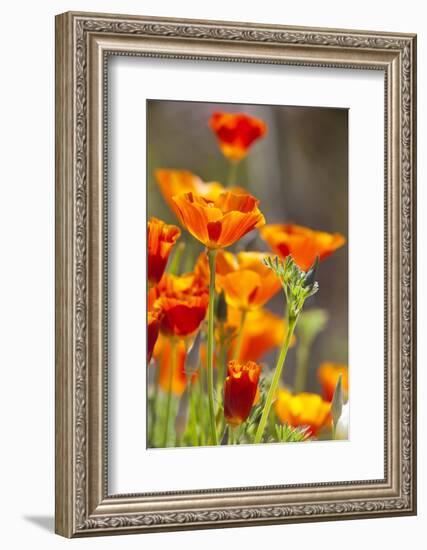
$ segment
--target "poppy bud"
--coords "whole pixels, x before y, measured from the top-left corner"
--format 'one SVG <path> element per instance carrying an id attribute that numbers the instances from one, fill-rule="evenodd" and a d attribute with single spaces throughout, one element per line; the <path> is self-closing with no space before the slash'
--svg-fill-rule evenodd
<path id="1" fill-rule="evenodd" d="M 343 400 L 345 401 L 347 398 L 349 388 L 348 373 L 348 366 L 344 364 L 338 364 L 330 362 L 323 362 L 318 369 L 318 378 L 321 385 L 324 399 L 331 402 L 333 397 L 340 373 L 342 376 L 342 384 Z"/>
<path id="2" fill-rule="evenodd" d="M 228 375 L 224 384 L 224 414 L 227 422 L 232 426 L 237 426 L 246 420 L 250 413 L 256 397 L 261 368 L 258 364 L 252 361 L 248 361 L 243 363 L 233 360 L 228 363 Z"/>
<path id="3" fill-rule="evenodd" d="M 224 291 L 221 291 L 218 298 L 217 303 L 216 314 L 217 320 L 221 322 L 225 322 L 227 319 L 227 303 L 226 303 Z"/>
<path id="4" fill-rule="evenodd" d="M 307 272 L 304 279 L 304 283 L 303 286 L 307 288 L 307 287 L 311 287 L 315 282 L 318 267 L 319 261 L 319 256 L 316 256 L 315 261 Z"/>

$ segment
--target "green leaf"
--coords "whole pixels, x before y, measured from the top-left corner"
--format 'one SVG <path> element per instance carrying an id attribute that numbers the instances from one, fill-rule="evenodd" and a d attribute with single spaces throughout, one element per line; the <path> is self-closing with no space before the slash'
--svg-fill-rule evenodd
<path id="1" fill-rule="evenodd" d="M 286 424 L 282 425 L 277 425 L 276 423 L 275 430 L 276 432 L 274 440 L 281 443 L 292 442 L 301 442 L 309 440 L 309 427 L 293 427 Z"/>
<path id="2" fill-rule="evenodd" d="M 305 300 L 316 293 L 319 287 L 315 280 L 318 264 L 318 259 L 317 257 L 313 265 L 307 273 L 300 269 L 291 256 L 289 254 L 284 261 L 278 258 L 267 257 L 263 260 L 265 265 L 271 269 L 280 280 L 284 291 L 288 307 L 288 312 L 289 318 L 296 319 L 302 310 Z"/>

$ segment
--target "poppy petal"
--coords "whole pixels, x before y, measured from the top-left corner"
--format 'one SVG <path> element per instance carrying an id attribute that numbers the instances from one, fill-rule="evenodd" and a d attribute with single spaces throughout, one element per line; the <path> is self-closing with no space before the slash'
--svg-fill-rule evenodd
<path id="1" fill-rule="evenodd" d="M 249 309 L 251 303 L 251 299 L 261 286 L 261 279 L 259 275 L 253 271 L 245 270 L 241 270 L 227 274 L 222 278 L 221 285 L 225 293 L 227 303 L 233 307 L 241 309 Z"/>

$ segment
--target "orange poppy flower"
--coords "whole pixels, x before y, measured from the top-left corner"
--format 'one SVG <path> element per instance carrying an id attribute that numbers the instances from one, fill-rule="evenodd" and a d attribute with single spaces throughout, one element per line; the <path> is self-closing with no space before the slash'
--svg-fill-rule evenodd
<path id="1" fill-rule="evenodd" d="M 148 223 L 147 239 L 148 259 L 148 280 L 150 285 L 158 284 L 164 272 L 172 248 L 181 233 L 180 229 L 173 225 L 168 225 L 156 218 L 152 217 Z"/>
<path id="2" fill-rule="evenodd" d="M 258 208 L 259 200 L 248 194 L 238 194 L 228 191 L 220 194 L 214 201 L 189 192 L 172 197 L 178 209 L 180 221 L 194 237 L 210 249 L 224 248 L 231 245 L 256 227 L 259 227 L 265 223 L 264 217 Z"/>
<path id="3" fill-rule="evenodd" d="M 246 420 L 250 413 L 256 397 L 261 368 L 257 363 L 250 361 L 243 363 L 234 360 L 228 362 L 228 373 L 224 385 L 224 413 L 226 421 L 233 426 L 237 426 Z"/>
<path id="4" fill-rule="evenodd" d="M 162 318 L 160 328 L 161 332 L 168 335 L 174 335 L 182 337 L 188 336 L 196 331 L 206 316 L 208 305 L 208 288 L 192 273 L 180 276 L 171 275 L 166 273 L 162 278 L 156 289 L 159 297 L 155 302 L 154 308 L 161 309 L 162 313 Z"/>
<path id="5" fill-rule="evenodd" d="M 217 251 L 215 260 L 216 266 L 216 290 L 218 293 L 222 290 L 218 283 L 220 277 L 229 273 L 235 269 L 235 256 L 230 252 L 221 249 Z M 209 285 L 210 274 L 208 257 L 205 251 L 200 254 L 197 260 L 194 268 L 194 272 L 200 279 L 204 281 L 206 285 Z"/>
<path id="6" fill-rule="evenodd" d="M 235 359 L 241 362 L 252 361 L 257 361 L 270 351 L 281 346 L 285 337 L 286 329 L 286 324 L 282 318 L 265 309 L 261 308 L 247 313 L 245 325 L 244 325 L 242 338 L 239 355 Z M 238 330 L 240 328 L 241 314 L 239 310 L 229 307 L 227 317 L 226 328 Z M 227 351 L 227 359 L 230 360 L 234 357 L 234 350 L 236 342 L 235 340 L 229 344 Z M 204 343 L 200 348 L 201 364 L 206 368 L 206 346 Z M 215 334 L 217 350 L 220 345 L 220 335 L 218 329 Z M 295 345 L 296 339 L 294 335 L 290 344 L 291 347 Z M 214 369 L 216 366 L 216 358 L 214 355 Z"/>
<path id="7" fill-rule="evenodd" d="M 275 412 L 280 421 L 294 427 L 301 426 L 308 426 L 310 436 L 315 436 L 321 428 L 330 422 L 330 417 L 331 403 L 324 401 L 320 395 L 311 393 L 301 393 L 294 395 L 284 389 L 279 389 L 277 393 L 277 397 L 274 404 Z"/>
<path id="8" fill-rule="evenodd" d="M 332 234 L 325 232 L 317 231 L 301 226 L 293 224 L 269 224 L 262 228 L 260 232 L 262 237 L 269 245 L 275 253 L 284 258 L 290 255 L 302 270 L 307 271 L 318 256 L 320 261 L 345 244 L 345 238 L 340 234 L 336 233 Z"/>
<path id="9" fill-rule="evenodd" d="M 209 125 L 218 138 L 220 148 L 225 157 L 232 161 L 238 162 L 247 155 L 248 150 L 255 141 L 265 135 L 267 130 L 266 124 L 260 119 L 242 113 L 232 114 L 234 113 L 214 112 L 210 118 Z"/>
<path id="10" fill-rule="evenodd" d="M 330 362 L 323 362 L 318 369 L 318 376 L 322 389 L 324 397 L 327 401 L 332 401 L 333 396 L 340 373 L 342 376 L 342 385 L 344 393 L 348 395 L 348 365 L 338 364 Z"/>
<path id="11" fill-rule="evenodd" d="M 170 371 L 173 365 L 171 338 L 161 335 L 160 336 L 154 349 L 154 357 L 158 360 L 159 376 L 159 385 L 164 392 L 169 392 L 169 387 Z M 187 376 L 185 371 L 186 349 L 184 341 L 181 339 L 176 342 L 175 349 L 176 357 L 174 370 L 171 383 L 171 392 L 175 395 L 180 396 L 184 392 L 187 382 Z"/>
<path id="12" fill-rule="evenodd" d="M 224 290 L 226 301 L 229 306 L 242 310 L 252 310 L 260 308 L 266 303 L 278 292 L 281 287 L 280 281 L 272 270 L 267 267 L 262 260 L 268 255 L 258 252 L 240 252 L 236 256 L 230 255 L 232 260 L 227 263 L 231 268 L 228 272 L 218 273 L 218 284 L 220 288 Z"/>
<path id="13" fill-rule="evenodd" d="M 205 182 L 199 177 L 191 172 L 184 170 L 159 169 L 155 171 L 155 176 L 162 195 L 169 206 L 177 214 L 177 208 L 175 203 L 172 199 L 175 195 L 190 192 L 203 196 L 210 200 L 215 200 L 224 189 L 223 185 L 218 182 Z"/>
<path id="14" fill-rule="evenodd" d="M 265 309 L 258 309 L 258 310 L 247 312 L 246 321 L 243 328 L 243 332 L 239 355 L 236 359 L 240 361 L 258 361 L 263 355 L 272 350 L 281 346 L 285 337 L 286 326 L 282 318 Z M 228 311 L 227 325 L 238 330 L 240 326 L 241 316 L 241 312 L 229 306 Z M 230 346 L 229 353 L 229 357 L 233 357 L 235 342 Z M 291 341 L 291 347 L 295 344 L 296 340 L 294 336 Z"/>
<path id="15" fill-rule="evenodd" d="M 229 306 L 243 310 L 254 310 L 263 306 L 274 295 L 278 292 L 281 287 L 280 281 L 271 269 L 267 268 L 262 260 L 268 255 L 260 252 L 241 252 L 236 255 L 224 250 L 219 250 L 216 256 L 216 288 L 217 292 L 224 290 L 226 301 Z M 195 273 L 209 285 L 209 267 L 207 255 L 203 252 L 196 261 Z"/>
<path id="16" fill-rule="evenodd" d="M 147 320 L 147 357 L 148 363 L 151 359 L 154 348 L 156 342 L 158 337 L 160 326 L 160 316 L 158 312 L 152 311 L 148 311 Z"/>

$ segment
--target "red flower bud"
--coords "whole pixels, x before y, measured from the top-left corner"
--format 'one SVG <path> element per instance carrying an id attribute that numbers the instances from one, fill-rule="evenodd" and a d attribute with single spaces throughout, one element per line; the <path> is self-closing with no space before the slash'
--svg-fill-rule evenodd
<path id="1" fill-rule="evenodd" d="M 243 363 L 233 360 L 228 363 L 228 375 L 225 381 L 224 388 L 224 414 L 227 422 L 233 426 L 237 426 L 246 420 L 250 413 L 256 397 L 261 368 L 257 363 L 250 361 Z"/>

